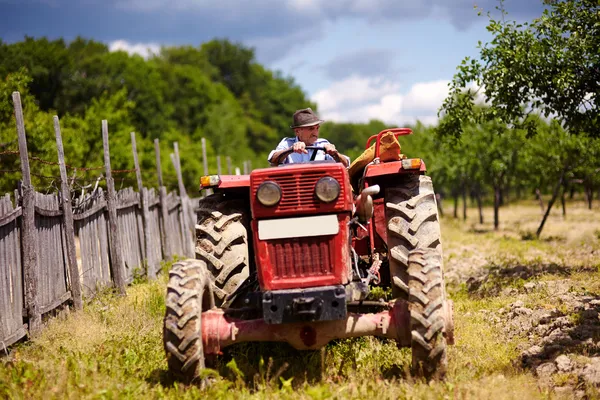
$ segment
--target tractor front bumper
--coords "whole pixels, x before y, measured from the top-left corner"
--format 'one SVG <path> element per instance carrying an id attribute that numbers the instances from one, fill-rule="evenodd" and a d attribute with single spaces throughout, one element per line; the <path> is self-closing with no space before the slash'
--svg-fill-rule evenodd
<path id="1" fill-rule="evenodd" d="M 309 322 L 339 320 L 346 318 L 346 292 L 343 285 L 311 288 L 287 290 L 266 291 L 262 295 L 263 319 L 269 324 L 275 324 L 299 322 Z"/>

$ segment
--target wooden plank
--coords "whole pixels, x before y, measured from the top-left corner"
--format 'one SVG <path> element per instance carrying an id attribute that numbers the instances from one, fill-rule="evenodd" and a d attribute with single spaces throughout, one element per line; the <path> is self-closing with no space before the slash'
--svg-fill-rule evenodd
<path id="1" fill-rule="evenodd" d="M 4 215 L 0 216 L 0 227 L 7 225 L 11 223 L 15 220 L 22 215 L 22 209 L 21 207 L 17 207 L 17 208 L 11 211 Z"/>
<path id="2" fill-rule="evenodd" d="M 133 207 L 139 205 L 139 201 L 136 199 L 131 199 L 126 201 L 125 201 L 122 203 L 118 203 L 116 206 L 116 210 L 119 211 Z"/>
<path id="3" fill-rule="evenodd" d="M 132 131 L 131 135 L 132 145 L 132 149 L 134 160 L 134 164 L 136 171 L 136 176 L 138 187 L 138 191 L 141 195 L 141 213 L 143 241 L 143 251 L 146 261 L 147 269 L 146 274 L 148 279 L 152 280 L 156 278 L 156 271 L 158 268 L 159 260 L 153 257 L 154 253 L 150 251 L 151 239 L 149 228 L 149 221 L 150 217 L 149 208 L 149 199 L 147 191 L 144 187 L 139 163 L 135 137 L 135 135 Z"/>
<path id="4" fill-rule="evenodd" d="M 11 345 L 26 335 L 27 332 L 23 325 L 23 316 L 22 281 L 20 257 L 19 224 L 16 218 L 0 227 L 0 341 L 5 347 Z M 0 217 L 8 215 L 15 215 L 12 202 L 9 194 L 0 198 Z M 0 347 L 0 352 L 4 351 L 4 347 Z"/>
<path id="5" fill-rule="evenodd" d="M 170 242 L 167 235 L 167 224 L 169 212 L 167 206 L 167 194 L 166 187 L 164 187 L 163 182 L 161 163 L 159 140 L 155 138 L 154 143 L 159 190 L 159 196 L 161 211 L 160 217 L 161 241 L 162 253 L 165 260 L 169 260 L 173 257 L 173 253 L 170 247 Z"/>
<path id="6" fill-rule="evenodd" d="M 106 218 L 107 213 L 103 213 L 99 215 L 97 222 L 98 226 L 97 231 L 98 239 L 98 243 L 100 250 L 100 258 L 102 266 L 102 276 L 104 284 L 108 284 L 111 282 L 110 273 L 110 266 L 108 254 L 109 254 L 108 235 L 108 230 Z"/>
<path id="7" fill-rule="evenodd" d="M 24 325 L 19 328 L 19 329 L 8 336 L 4 338 L 0 338 L 1 344 L 3 345 L 4 349 L 0 349 L 0 351 L 6 351 L 6 348 L 10 346 L 18 341 L 27 335 L 27 327 L 28 326 Z"/>
<path id="8" fill-rule="evenodd" d="M 73 215 L 74 220 L 77 221 L 85 219 L 90 217 L 107 208 L 107 203 L 105 200 L 101 200 L 95 204 L 88 210 L 82 213 Z"/>
<path id="9" fill-rule="evenodd" d="M 227 169 L 227 173 L 228 175 L 232 175 L 232 168 L 231 157 L 229 156 L 226 157 Z"/>
<path id="10" fill-rule="evenodd" d="M 174 210 L 179 208 L 181 204 L 180 198 L 178 197 L 168 197 L 167 200 L 167 209 L 170 214 L 173 210 Z"/>
<path id="11" fill-rule="evenodd" d="M 41 315 L 38 309 L 38 296 L 37 267 L 38 263 L 35 245 L 36 241 L 35 214 L 35 204 L 34 191 L 31 181 L 27 143 L 21 100 L 19 92 L 13 92 L 12 96 L 13 100 L 18 136 L 22 175 L 22 205 L 23 209 L 22 214 L 22 226 L 21 231 L 22 239 L 23 269 L 25 293 L 25 305 L 28 315 L 29 330 L 32 336 L 35 336 L 39 331 L 41 327 Z"/>
<path id="12" fill-rule="evenodd" d="M 117 221 L 116 196 L 114 182 L 112 175 L 110 161 L 110 154 L 108 136 L 108 125 L 107 120 L 102 120 L 102 130 L 104 153 L 105 168 L 107 189 L 108 223 L 108 230 L 111 259 L 111 271 L 114 282 L 119 294 L 125 296 L 126 294 L 124 274 L 124 268 L 122 256 L 121 245 L 119 239 L 119 235 Z"/>
<path id="13" fill-rule="evenodd" d="M 57 210 L 45 208 L 37 206 L 34 207 L 35 213 L 45 217 L 58 217 L 63 215 L 63 211 L 61 210 Z"/>
<path id="14" fill-rule="evenodd" d="M 151 198 L 153 199 L 149 200 L 149 204 L 148 205 L 150 209 L 155 208 L 155 207 L 160 205 L 160 199 L 158 198 Z"/>
<path id="15" fill-rule="evenodd" d="M 53 310 L 72 298 L 71 292 L 67 290 L 67 292 L 58 297 L 47 305 L 40 307 L 40 312 L 43 314 Z"/>
<path id="16" fill-rule="evenodd" d="M 152 241 L 150 249 L 153 253 L 154 260 L 158 260 L 157 264 L 157 268 L 155 273 L 158 273 L 161 265 L 160 262 L 163 256 L 161 251 L 160 224 L 160 212 L 159 208 L 155 207 L 150 212 L 150 221 L 151 237 Z"/>
<path id="17" fill-rule="evenodd" d="M 21 221 L 15 220 L 7 236 L 2 235 L 6 240 L 5 255 L 8 255 L 8 263 L 4 264 L 4 269 L 8 272 L 7 277 L 9 281 L 7 283 L 11 290 L 7 292 L 9 303 L 7 309 L 10 328 L 7 333 L 16 332 L 10 336 L 16 339 L 22 337 L 19 333 L 24 327 L 23 322 L 24 292 L 21 252 Z M 6 209 L 12 208 L 9 195 L 6 195 Z M 18 192 L 15 192 L 15 204 L 18 204 L 19 198 Z M 10 342 L 10 339 L 4 342 Z"/>

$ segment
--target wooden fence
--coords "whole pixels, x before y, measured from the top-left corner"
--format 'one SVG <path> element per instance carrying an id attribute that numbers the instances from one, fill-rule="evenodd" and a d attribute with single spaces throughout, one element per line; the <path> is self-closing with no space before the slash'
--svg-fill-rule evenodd
<path id="1" fill-rule="evenodd" d="M 19 93 L 13 95 L 19 140 L 19 155 L 21 159 L 22 183 L 12 197 L 9 193 L 0 198 L 0 352 L 27 335 L 35 334 L 40 329 L 43 316 L 68 302 L 81 309 L 83 296 L 92 297 L 100 288 L 113 287 L 125 295 L 125 285 L 131 283 L 137 275 L 154 278 L 159 270 L 162 260 L 169 260 L 175 256 L 194 257 L 195 201 L 188 197 L 182 182 L 177 144 L 172 159 L 178 177 L 180 193 L 168 193 L 162 182 L 162 171 L 158 162 L 159 191 L 143 187 L 137 156 L 135 136 L 132 132 L 132 147 L 138 190 L 127 188 L 115 191 L 110 164 L 110 151 L 108 147 L 108 124 L 103 120 L 102 127 L 105 157 L 106 191 L 100 187 L 72 201 L 68 184 L 58 117 L 54 119 L 59 164 L 61 175 L 61 190 L 52 194 L 43 194 L 36 191 L 31 184 L 26 138 Z M 157 161 L 160 157 L 156 139 L 155 146 Z"/>

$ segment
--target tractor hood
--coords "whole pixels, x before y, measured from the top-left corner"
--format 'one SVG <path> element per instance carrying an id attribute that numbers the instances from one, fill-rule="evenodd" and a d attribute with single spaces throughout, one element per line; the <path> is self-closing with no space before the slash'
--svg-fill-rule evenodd
<path id="1" fill-rule="evenodd" d="M 336 213 L 348 211 L 352 212 L 352 193 L 347 170 L 341 163 L 329 162 L 313 162 L 315 163 L 292 164 L 284 166 L 267 168 L 254 170 L 250 175 L 250 196 L 253 219 Z"/>

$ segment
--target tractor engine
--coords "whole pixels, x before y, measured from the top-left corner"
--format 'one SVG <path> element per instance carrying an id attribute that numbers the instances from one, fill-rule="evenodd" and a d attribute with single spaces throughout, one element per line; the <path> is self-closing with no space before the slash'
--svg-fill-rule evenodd
<path id="1" fill-rule="evenodd" d="M 346 284 L 352 279 L 351 242 L 349 224 L 353 208 L 352 189 L 348 184 L 348 173 L 341 163 L 324 162 L 256 170 L 250 176 L 250 183 L 253 241 L 258 280 L 262 294 L 263 318 L 267 323 L 276 324 L 291 322 L 333 320 L 346 318 Z"/>

